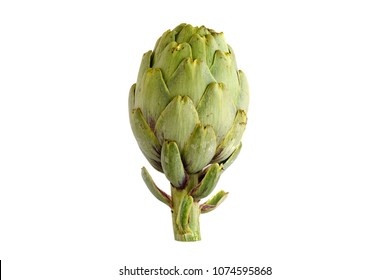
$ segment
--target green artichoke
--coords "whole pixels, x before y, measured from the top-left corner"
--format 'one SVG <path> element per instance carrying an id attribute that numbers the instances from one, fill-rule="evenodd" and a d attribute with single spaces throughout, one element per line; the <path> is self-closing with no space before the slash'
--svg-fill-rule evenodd
<path id="1" fill-rule="evenodd" d="M 143 55 L 136 84 L 132 85 L 129 96 L 129 111 L 131 127 L 141 151 L 154 168 L 165 174 L 171 185 L 171 196 L 156 186 L 146 169 L 142 167 L 142 176 L 147 186 L 155 197 L 170 207 L 175 239 L 179 241 L 193 241 L 200 240 L 199 215 L 215 209 L 226 197 L 228 193 L 221 191 L 205 202 L 200 204 L 201 199 L 209 195 L 214 189 L 222 172 L 235 160 L 241 148 L 241 139 L 246 126 L 249 97 L 249 90 L 247 80 L 243 72 L 237 69 L 235 56 L 231 47 L 225 42 L 224 34 L 205 27 L 194 27 L 188 24 L 181 24 L 172 30 L 166 31 L 158 40 L 153 51 L 149 51 Z"/>

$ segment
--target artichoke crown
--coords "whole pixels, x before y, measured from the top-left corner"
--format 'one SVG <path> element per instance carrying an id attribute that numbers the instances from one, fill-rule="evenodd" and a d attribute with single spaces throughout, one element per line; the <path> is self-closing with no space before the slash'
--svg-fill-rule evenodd
<path id="1" fill-rule="evenodd" d="M 188 24 L 181 24 L 174 29 L 166 31 L 158 40 L 153 51 L 149 51 L 143 55 L 136 84 L 131 87 L 129 101 L 130 123 L 139 146 L 145 156 L 155 169 L 165 173 L 174 186 L 181 186 L 186 175 L 198 173 L 211 164 L 216 163 L 222 166 L 236 150 L 240 148 L 242 135 L 246 125 L 249 96 L 249 92 L 247 80 L 243 72 L 237 69 L 235 57 L 232 49 L 225 41 L 224 34 L 205 27 L 194 27 Z"/>

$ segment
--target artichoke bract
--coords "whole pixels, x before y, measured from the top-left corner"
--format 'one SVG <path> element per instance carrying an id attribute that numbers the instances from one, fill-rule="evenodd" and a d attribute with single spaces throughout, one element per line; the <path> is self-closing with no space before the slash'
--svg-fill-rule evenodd
<path id="1" fill-rule="evenodd" d="M 248 82 L 243 72 L 237 69 L 235 57 L 232 49 L 225 41 L 224 34 L 205 27 L 194 27 L 188 24 L 181 24 L 172 30 L 166 31 L 157 41 L 153 51 L 146 52 L 143 56 L 136 83 L 131 86 L 129 97 L 129 111 L 131 128 L 142 153 L 156 170 L 164 173 L 171 186 L 171 196 L 158 188 L 145 168 L 142 168 L 142 176 L 148 188 L 156 198 L 171 208 L 174 236 L 177 241 L 200 241 L 199 214 L 213 211 L 226 197 L 228 192 L 220 191 L 203 203 L 199 201 L 213 192 L 221 174 L 234 161 L 241 149 L 241 139 L 246 126 L 249 97 Z"/>

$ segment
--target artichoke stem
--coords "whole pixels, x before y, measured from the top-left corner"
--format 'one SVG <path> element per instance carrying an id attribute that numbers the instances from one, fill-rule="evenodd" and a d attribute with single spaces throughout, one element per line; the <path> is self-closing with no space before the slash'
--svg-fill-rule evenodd
<path id="1" fill-rule="evenodd" d="M 193 187 L 190 180 L 185 188 L 181 189 L 176 188 L 171 185 L 172 205 L 172 221 L 175 241 L 197 241 L 201 240 L 200 230 L 199 219 L 201 212 L 200 207 L 198 202 L 193 201 L 193 198 L 189 194 Z"/>

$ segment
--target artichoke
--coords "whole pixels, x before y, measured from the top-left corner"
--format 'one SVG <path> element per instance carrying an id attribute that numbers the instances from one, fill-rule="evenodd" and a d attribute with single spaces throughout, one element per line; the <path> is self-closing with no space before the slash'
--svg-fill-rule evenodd
<path id="1" fill-rule="evenodd" d="M 203 203 L 199 202 L 213 191 L 222 172 L 234 161 L 241 149 L 241 139 L 246 126 L 249 97 L 249 92 L 247 80 L 243 72 L 237 69 L 235 56 L 231 47 L 225 42 L 224 34 L 205 27 L 194 27 L 188 24 L 181 24 L 172 30 L 166 31 L 157 41 L 153 51 L 148 51 L 143 55 L 136 84 L 132 85 L 129 95 L 129 111 L 131 128 L 142 153 L 156 170 L 164 173 L 171 186 L 171 196 L 158 188 L 146 169 L 142 167 L 142 176 L 148 188 L 156 198 L 171 208 L 175 241 L 200 241 L 199 214 L 213 211 L 226 197 L 228 192 L 220 191 Z"/>

